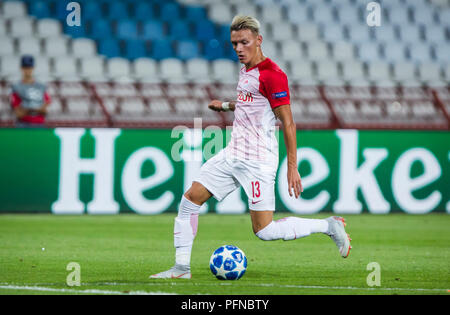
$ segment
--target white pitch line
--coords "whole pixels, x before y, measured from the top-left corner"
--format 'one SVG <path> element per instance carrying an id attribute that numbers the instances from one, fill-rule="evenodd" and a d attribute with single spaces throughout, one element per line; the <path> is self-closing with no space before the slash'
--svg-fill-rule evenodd
<path id="1" fill-rule="evenodd" d="M 81 290 L 71 289 L 57 288 L 53 288 L 37 286 L 31 286 L 9 285 L 0 285 L 0 289 L 19 290 L 35 291 L 46 292 L 65 293 L 86 294 L 93 294 L 116 295 L 175 295 L 175 293 L 157 292 L 135 291 L 126 292 L 120 291 L 98 290 L 97 289 Z"/>
<path id="2" fill-rule="evenodd" d="M 449 289 L 433 288 L 395 288 L 373 287 L 332 286 L 325 286 L 303 285 L 285 285 L 258 283 L 252 283 L 242 282 L 236 285 L 242 286 L 259 287 L 291 288 L 308 289 L 320 289 L 343 290 L 351 290 L 384 291 L 404 291 L 421 292 L 425 291 L 440 292 L 449 292 Z M 155 282 L 141 283 L 143 282 L 127 283 L 103 282 L 88 284 L 91 285 L 108 285 L 112 286 L 129 285 L 135 285 L 158 286 L 164 285 L 183 286 L 194 286 L 198 287 L 205 286 L 215 286 L 219 285 L 224 286 L 229 286 L 235 284 L 232 282 L 225 282 L 216 284 L 214 283 L 201 283 L 195 282 L 181 281 L 179 282 Z"/>
<path id="3" fill-rule="evenodd" d="M 93 289 L 79 290 L 75 289 L 53 288 L 45 287 L 37 285 L 14 285 L 2 283 L 0 289 L 23 290 L 49 292 L 85 294 L 125 295 L 174 295 L 177 293 L 137 291 L 128 291 L 130 292 Z M 299 285 L 288 285 L 248 283 L 240 283 L 239 286 L 244 287 L 262 287 L 285 288 L 336 290 L 352 290 L 375 291 L 399 291 L 422 292 L 450 292 L 448 289 L 430 288 L 393 288 L 373 287 L 329 286 Z M 184 282 L 150 282 L 147 283 L 137 282 L 126 283 L 102 282 L 82 284 L 84 286 L 131 286 L 135 285 L 154 286 L 162 286 L 166 285 L 177 286 L 194 286 L 198 287 L 205 286 L 229 286 L 234 284 L 232 283 L 201 283 L 182 281 Z"/>
<path id="4" fill-rule="evenodd" d="M 348 286 L 350 287 L 336 286 L 317 286 L 295 285 L 281 285 L 265 284 L 261 284 L 258 286 L 271 287 L 279 287 L 290 288 L 313 289 L 320 289 L 353 290 L 364 290 L 375 291 L 380 290 L 380 291 L 384 290 L 389 291 L 429 291 L 444 292 L 448 292 L 448 289 L 429 288 L 431 289 L 419 288 L 394 288 L 372 287 L 364 288 L 358 287 L 354 287 Z"/>

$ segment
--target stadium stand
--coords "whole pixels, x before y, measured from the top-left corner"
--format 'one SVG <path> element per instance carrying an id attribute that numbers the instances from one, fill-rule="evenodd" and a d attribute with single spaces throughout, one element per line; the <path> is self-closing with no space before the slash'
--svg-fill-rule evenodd
<path id="1" fill-rule="evenodd" d="M 8 97 L 10 84 L 20 79 L 19 59 L 22 54 L 33 54 L 36 60 L 35 77 L 40 81 L 47 82 L 53 100 L 47 120 L 49 126 L 169 127 L 182 123 L 188 125 L 193 124 L 193 116 L 202 117 L 205 125 L 212 124 L 223 126 L 230 124 L 233 115 L 210 112 L 206 105 L 210 99 L 234 99 L 239 65 L 229 40 L 229 24 L 235 14 L 253 14 L 262 22 L 263 51 L 284 69 L 290 79 L 293 117 L 300 128 L 397 128 L 450 129 L 450 0 L 400 0 L 378 1 L 382 8 L 381 27 L 369 27 L 366 22 L 368 0 L 233 0 L 227 1 L 205 0 L 116 0 L 78 0 L 82 8 L 82 26 L 67 26 L 67 0 L 7 0 L 0 3 L 0 126 L 14 126 L 14 120 Z"/>

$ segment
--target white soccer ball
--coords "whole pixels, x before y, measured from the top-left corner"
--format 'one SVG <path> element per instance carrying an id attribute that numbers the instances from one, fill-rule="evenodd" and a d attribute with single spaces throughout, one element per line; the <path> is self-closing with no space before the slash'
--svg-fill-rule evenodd
<path id="1" fill-rule="evenodd" d="M 230 245 L 224 245 L 215 250 L 210 259 L 210 267 L 211 271 L 218 279 L 223 280 L 237 280 L 241 278 L 246 271 L 247 267 L 247 259 L 244 252 L 236 246 Z"/>

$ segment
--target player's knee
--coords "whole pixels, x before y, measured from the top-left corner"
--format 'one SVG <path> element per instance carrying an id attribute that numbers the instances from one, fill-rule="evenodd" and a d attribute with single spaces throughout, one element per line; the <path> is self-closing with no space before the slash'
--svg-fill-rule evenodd
<path id="1" fill-rule="evenodd" d="M 184 197 L 190 201 L 191 202 L 198 205 L 202 205 L 212 196 L 207 189 L 200 184 L 196 182 L 194 182 L 192 186 L 185 192 Z"/>
<path id="2" fill-rule="evenodd" d="M 198 195 L 197 196 L 194 192 L 188 191 L 184 194 L 184 196 L 185 198 L 192 203 L 196 204 L 201 206 L 204 202 L 202 202 Z"/>

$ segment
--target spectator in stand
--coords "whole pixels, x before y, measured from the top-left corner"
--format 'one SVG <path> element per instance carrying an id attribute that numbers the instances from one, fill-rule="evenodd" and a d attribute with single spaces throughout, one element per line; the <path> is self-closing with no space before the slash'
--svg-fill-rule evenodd
<path id="1" fill-rule="evenodd" d="M 12 86 L 11 99 L 11 104 L 17 119 L 16 124 L 17 127 L 45 127 L 45 117 L 47 113 L 47 109 L 51 102 L 50 96 L 46 91 L 46 85 L 36 82 L 33 76 L 34 66 L 34 58 L 28 55 L 24 55 L 21 60 L 22 80 Z"/>

